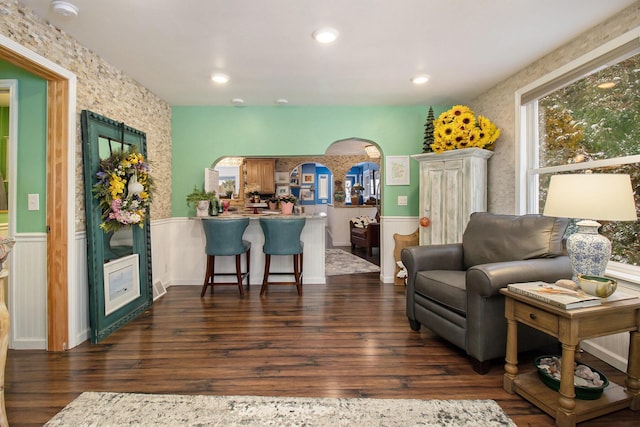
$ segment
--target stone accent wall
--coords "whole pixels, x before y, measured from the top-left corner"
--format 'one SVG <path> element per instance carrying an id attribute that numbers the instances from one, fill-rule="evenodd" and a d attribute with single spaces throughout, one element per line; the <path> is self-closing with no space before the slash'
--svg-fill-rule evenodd
<path id="1" fill-rule="evenodd" d="M 618 14 L 587 31 L 570 42 L 536 61 L 470 102 L 469 106 L 477 113 L 488 117 L 502 129 L 501 136 L 495 144 L 495 154 L 489 161 L 488 186 L 488 211 L 509 214 L 516 213 L 516 162 L 515 107 L 514 94 L 519 89 L 632 29 L 640 26 L 640 2 L 636 2 Z"/>
<path id="2" fill-rule="evenodd" d="M 0 5 L 0 33 L 77 75 L 77 117 L 76 176 L 83 177 L 82 163 L 80 111 L 89 110 L 117 121 L 124 122 L 129 126 L 146 133 L 148 158 L 153 168 L 152 172 L 156 185 L 151 213 L 151 220 L 171 217 L 171 108 L 169 104 L 87 48 L 81 45 L 73 38 L 46 22 L 15 0 L 1 0 Z M 76 231 L 85 230 L 84 182 L 79 177 L 76 187 L 76 195 L 69 195 L 76 198 Z"/>
<path id="3" fill-rule="evenodd" d="M 380 159 L 373 159 L 365 155 L 341 155 L 339 156 L 323 156 L 301 157 L 284 157 L 276 159 L 275 168 L 276 172 L 285 172 L 289 173 L 296 167 L 304 163 L 316 163 L 324 165 L 333 173 L 334 184 L 337 179 L 343 182 L 343 187 L 348 171 L 355 165 L 364 162 L 370 162 L 380 165 Z M 331 203 L 338 207 L 344 206 L 345 202 L 337 202 L 332 200 Z"/>

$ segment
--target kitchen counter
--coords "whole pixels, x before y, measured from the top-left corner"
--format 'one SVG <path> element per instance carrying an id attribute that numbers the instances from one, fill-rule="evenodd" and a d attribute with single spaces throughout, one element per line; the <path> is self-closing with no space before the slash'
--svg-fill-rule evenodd
<path id="1" fill-rule="evenodd" d="M 250 218 L 250 222 L 242 238 L 251 242 L 250 271 L 250 285 L 260 286 L 262 282 L 264 267 L 264 255 L 262 249 L 264 241 L 264 236 L 258 220 L 262 218 L 298 218 L 303 217 L 307 219 L 300 238 L 304 244 L 303 284 L 326 284 L 325 271 L 325 235 L 326 215 L 289 215 L 260 213 L 255 215 L 249 211 L 244 212 L 240 211 L 205 217 L 191 217 L 190 220 L 223 220 L 232 218 L 245 217 Z M 235 272 L 235 257 L 216 257 L 215 272 Z M 273 256 L 271 262 L 271 271 L 292 271 L 291 257 Z M 202 281 L 204 277 L 204 262 L 206 258 L 204 254 L 204 232 L 199 221 L 189 221 L 192 225 L 191 232 L 187 233 L 192 236 L 198 235 L 202 251 L 202 268 Z M 216 277 L 216 281 L 228 281 L 229 277 Z"/>

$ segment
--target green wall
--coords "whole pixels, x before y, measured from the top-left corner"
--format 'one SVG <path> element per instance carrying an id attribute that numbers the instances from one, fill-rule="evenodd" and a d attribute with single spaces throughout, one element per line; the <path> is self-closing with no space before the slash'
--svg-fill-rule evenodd
<path id="1" fill-rule="evenodd" d="M 16 232 L 46 232 L 46 145 L 47 81 L 4 61 L 0 61 L 0 79 L 13 79 L 18 80 L 18 101 L 19 105 L 18 128 L 18 164 L 16 228 Z M 28 194 L 36 194 L 40 194 L 40 211 L 27 211 Z"/>
<path id="2" fill-rule="evenodd" d="M 267 156 L 271 157 L 324 155 L 327 147 L 336 141 L 349 138 L 359 138 L 373 141 L 382 148 L 383 156 L 421 154 L 428 106 L 391 106 L 369 107 L 362 106 L 282 107 L 222 107 L 174 106 L 172 112 L 172 217 L 182 217 L 194 214 L 186 205 L 185 198 L 195 185 L 202 186 L 204 169 L 223 156 Z M 418 216 L 418 163 L 411 159 L 411 186 L 383 186 L 383 214 L 390 216 Z M 397 206 L 397 195 L 408 195 L 408 206 Z M 447 108 L 434 106 L 436 116 Z"/>

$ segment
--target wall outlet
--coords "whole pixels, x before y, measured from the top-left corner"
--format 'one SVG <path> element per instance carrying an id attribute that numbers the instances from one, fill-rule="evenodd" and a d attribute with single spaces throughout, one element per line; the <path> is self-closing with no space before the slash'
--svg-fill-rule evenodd
<path id="1" fill-rule="evenodd" d="M 407 196 L 398 196 L 397 202 L 398 206 L 405 206 L 408 204 L 408 200 Z"/>

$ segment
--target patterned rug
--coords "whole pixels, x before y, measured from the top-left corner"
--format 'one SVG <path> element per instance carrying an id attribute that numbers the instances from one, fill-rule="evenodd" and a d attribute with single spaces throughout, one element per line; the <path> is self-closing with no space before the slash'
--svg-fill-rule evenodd
<path id="1" fill-rule="evenodd" d="M 82 394 L 49 421 L 45 426 L 243 426 L 391 426 L 503 426 L 516 427 L 513 422 L 494 400 L 447 400 L 312 398 L 234 396 L 201 396 L 86 392 Z"/>
<path id="2" fill-rule="evenodd" d="M 374 272 L 380 272 L 380 267 L 341 249 L 326 249 L 325 260 L 325 275 L 330 276 L 352 274 Z"/>

